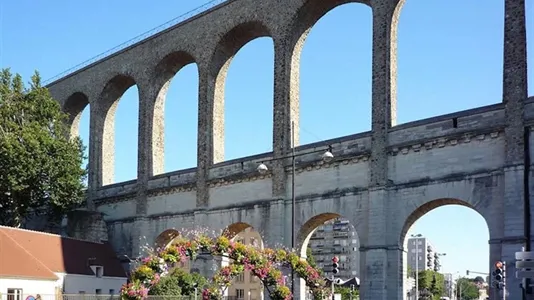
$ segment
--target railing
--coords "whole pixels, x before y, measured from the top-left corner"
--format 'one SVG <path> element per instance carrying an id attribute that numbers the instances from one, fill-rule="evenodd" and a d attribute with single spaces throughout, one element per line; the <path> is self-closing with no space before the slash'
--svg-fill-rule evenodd
<path id="1" fill-rule="evenodd" d="M 126 41 L 79 64 L 43 81 L 43 85 L 46 85 L 77 71 L 110 55 L 125 49 L 130 46 L 160 32 L 161 32 L 186 20 L 189 18 L 206 11 L 228 0 L 212 0 L 208 2 L 166 22 Z"/>

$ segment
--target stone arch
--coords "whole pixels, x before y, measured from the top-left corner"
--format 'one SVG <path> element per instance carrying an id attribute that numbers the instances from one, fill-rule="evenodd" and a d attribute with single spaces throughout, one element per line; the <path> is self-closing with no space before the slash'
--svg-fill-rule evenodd
<path id="1" fill-rule="evenodd" d="M 300 229 L 297 235 L 296 244 L 297 249 L 301 257 L 306 257 L 306 249 L 311 237 L 318 227 L 328 221 L 342 216 L 336 213 L 324 213 L 315 216 L 308 220 Z"/>
<path id="2" fill-rule="evenodd" d="M 269 29 L 265 24 L 259 21 L 250 21 L 237 25 L 226 33 L 219 41 L 214 51 L 210 60 L 210 74 L 219 82 L 225 83 L 224 82 L 229 65 L 232 59 L 239 50 L 249 42 L 255 39 L 263 37 L 272 37 L 271 31 Z"/>
<path id="3" fill-rule="evenodd" d="M 440 207 L 451 205 L 458 205 L 466 207 L 471 209 L 475 211 L 481 215 L 484 219 L 488 228 L 488 231 L 492 231 L 485 216 L 483 211 L 478 210 L 476 206 L 466 201 L 454 198 L 441 198 L 432 200 L 431 200 L 415 208 L 408 216 L 405 221 L 400 234 L 400 246 L 404 243 L 406 235 L 409 230 L 416 221 L 429 212 Z"/>
<path id="4" fill-rule="evenodd" d="M 288 45 L 290 53 L 288 65 L 291 71 L 290 76 L 290 84 L 292 91 L 289 102 L 296 103 L 292 106 L 299 108 L 300 90 L 300 81 L 301 57 L 305 42 L 314 25 L 329 12 L 340 6 L 351 3 L 358 3 L 370 7 L 373 15 L 374 20 L 375 14 L 373 6 L 375 1 L 371 0 L 340 0 L 334 1 L 306 0 L 303 4 L 296 12 L 291 21 L 288 28 L 287 34 L 284 38 Z M 392 0 L 395 9 L 392 13 L 389 31 L 391 37 L 390 41 L 391 49 L 389 60 L 392 62 L 389 70 L 389 74 L 394 82 L 396 82 L 397 72 L 396 58 L 397 54 L 397 31 L 400 12 L 405 0 Z M 395 85 L 392 83 L 391 98 L 392 114 L 396 113 L 396 92 Z M 298 126 L 297 125 L 296 135 L 298 141 Z M 396 115 L 392 115 L 392 120 L 396 120 Z M 373 24 L 371 28 L 378 26 Z M 296 120 L 296 125 L 300 121 Z"/>
<path id="5" fill-rule="evenodd" d="M 225 146 L 225 99 L 226 79 L 231 61 L 241 48 L 250 42 L 258 38 L 267 37 L 272 37 L 272 32 L 262 21 L 248 21 L 240 24 L 234 27 L 224 34 L 217 44 L 210 58 L 208 67 L 209 77 L 209 84 L 213 86 L 213 90 L 209 90 L 213 99 L 209 109 L 213 116 L 213 120 L 217 123 L 212 126 L 217 129 L 216 152 L 216 157 L 215 162 L 224 161 L 225 157 L 224 144 Z"/>
<path id="6" fill-rule="evenodd" d="M 75 137 L 79 135 L 79 125 L 81 116 L 83 111 L 89 104 L 89 99 L 84 93 L 80 92 L 75 92 L 67 98 L 63 106 L 63 111 L 69 115 L 68 123 L 70 126 L 70 136 Z"/>
<path id="7" fill-rule="evenodd" d="M 257 245 L 260 249 L 264 247 L 263 243 L 263 239 L 261 236 L 260 232 L 256 230 L 253 226 L 247 223 L 243 222 L 237 222 L 230 225 L 224 229 L 222 235 L 226 237 L 231 240 L 234 239 L 241 233 L 248 229 L 258 234 L 254 234 L 259 238 L 258 242 L 259 244 Z"/>
<path id="8" fill-rule="evenodd" d="M 335 8 L 348 3 L 359 3 L 370 6 L 372 1 L 366 0 L 344 0 L 332 1 L 312 0 L 308 0 L 299 8 L 293 18 L 290 26 L 289 37 L 290 44 L 294 47 L 293 53 L 293 58 L 298 61 L 302 47 L 307 36 L 313 27 L 322 17 Z"/>
<path id="9" fill-rule="evenodd" d="M 264 244 L 263 239 L 259 231 L 256 230 L 253 226 L 248 223 L 240 221 L 231 224 L 224 229 L 221 235 L 232 241 L 246 245 L 250 245 L 259 249 L 264 249 Z M 253 281 L 254 277 L 250 270 L 245 270 L 240 277 L 243 281 L 233 280 L 230 286 L 225 290 L 224 295 L 231 298 L 238 297 L 235 293 L 235 289 L 243 289 L 246 296 L 249 292 L 254 293 L 251 297 L 261 299 L 265 293 L 261 283 L 258 281 Z M 222 268 L 230 266 L 235 262 L 229 259 L 227 254 L 215 259 L 220 260 L 218 263 L 218 267 Z M 256 240 L 257 244 L 251 244 L 250 241 L 252 237 Z M 237 239 L 241 236 L 243 240 Z"/>
<path id="10" fill-rule="evenodd" d="M 185 51 L 175 51 L 165 55 L 156 66 L 154 72 L 154 85 L 156 95 L 154 103 L 150 103 L 151 107 L 147 113 L 152 115 L 151 120 L 152 139 L 148 146 L 151 147 L 152 167 L 151 174 L 156 175 L 164 172 L 165 140 L 165 104 L 168 90 L 172 80 L 179 71 L 183 68 L 191 64 L 197 64 L 195 58 L 189 53 Z"/>
<path id="11" fill-rule="evenodd" d="M 441 207 L 452 205 L 456 205 L 464 207 L 476 212 L 484 219 L 490 238 L 492 234 L 492 229 L 484 211 L 480 209 L 479 203 L 471 201 L 458 199 L 459 198 L 437 198 L 425 202 L 413 208 L 409 214 L 405 218 L 400 231 L 399 240 L 399 245 L 401 245 L 403 250 L 400 255 L 400 263 L 399 267 L 400 273 L 400 277 L 402 280 L 403 291 L 407 291 L 407 283 L 406 276 L 408 269 L 408 239 L 406 235 L 410 229 L 415 223 L 418 220 L 428 213 Z"/>
<path id="12" fill-rule="evenodd" d="M 306 253 L 307 247 L 314 233 L 316 232 L 317 228 L 324 224 L 326 222 L 338 218 L 343 218 L 343 216 L 337 213 L 328 212 L 316 215 L 307 221 L 300 229 L 297 235 L 296 243 L 297 251 L 301 257 L 305 258 L 307 256 Z M 351 227 L 351 231 L 355 233 L 356 236 L 358 236 L 355 226 L 349 222 L 349 226 Z"/>
<path id="13" fill-rule="evenodd" d="M 112 183 L 114 179 L 115 143 L 115 116 L 118 103 L 123 94 L 131 87 L 137 84 L 132 76 L 124 74 L 116 74 L 107 82 L 102 91 L 98 102 L 92 112 L 98 112 L 98 116 L 93 116 L 97 123 L 96 125 L 99 137 L 96 139 L 102 142 L 98 150 L 100 152 L 98 156 L 101 166 L 100 165 L 102 180 L 98 185 L 104 185 Z"/>
<path id="14" fill-rule="evenodd" d="M 158 235 L 154 241 L 154 245 L 156 249 L 160 248 L 165 248 L 169 246 L 175 238 L 176 238 L 181 235 L 180 234 L 177 230 L 173 229 L 167 229 Z"/>

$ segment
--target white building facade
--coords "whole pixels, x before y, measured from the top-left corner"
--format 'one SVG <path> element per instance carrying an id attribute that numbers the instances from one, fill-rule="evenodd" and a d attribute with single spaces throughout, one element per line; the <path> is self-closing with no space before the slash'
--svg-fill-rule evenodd
<path id="1" fill-rule="evenodd" d="M 421 237 L 419 238 L 412 238 L 408 239 L 408 265 L 411 270 L 416 270 L 420 271 L 429 270 L 439 271 L 441 266 L 439 257 L 443 254 L 437 252 L 436 250 L 427 238 Z"/>
<path id="2" fill-rule="evenodd" d="M 30 279 L 10 278 L 1 276 L 0 279 L 0 300 L 24 300 L 30 296 L 36 297 L 38 295 L 55 295 L 58 288 L 61 284 L 58 280 L 48 279 Z"/>
<path id="3" fill-rule="evenodd" d="M 97 295 L 101 294 L 106 295 L 116 295 L 119 293 L 121 286 L 127 282 L 127 278 L 113 277 L 99 277 L 84 275 L 68 274 L 70 275 L 65 275 L 63 285 L 63 294 L 84 294 Z"/>
<path id="4" fill-rule="evenodd" d="M 57 235 L 15 228 L 0 226 L 0 300 L 55 300 L 62 295 L 78 295 L 82 294 L 95 295 L 118 295 L 123 284 L 127 282 L 126 273 L 110 244 L 105 242 L 98 243 L 62 237 Z"/>

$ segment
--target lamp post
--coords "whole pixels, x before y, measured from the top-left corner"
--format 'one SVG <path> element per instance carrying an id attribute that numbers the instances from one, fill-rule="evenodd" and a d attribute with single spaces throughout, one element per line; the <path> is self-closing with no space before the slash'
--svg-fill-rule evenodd
<path id="1" fill-rule="evenodd" d="M 268 161 L 271 161 L 284 159 L 291 158 L 292 173 L 291 180 L 291 214 L 292 212 L 291 221 L 291 246 L 293 250 L 296 245 L 296 237 L 295 233 L 296 221 L 296 205 L 295 186 L 295 182 L 296 162 L 295 158 L 302 155 L 306 155 L 325 151 L 324 152 L 321 157 L 323 161 L 328 162 L 332 161 L 334 157 L 331 151 L 331 146 L 328 146 L 328 149 L 326 151 L 320 150 L 309 152 L 298 155 L 296 154 L 294 142 L 295 140 L 295 124 L 292 120 L 291 127 L 291 155 L 278 158 L 274 158 Z M 257 170 L 262 175 L 267 173 L 269 169 L 265 163 L 267 160 L 258 165 Z M 294 276 L 294 272 L 292 269 L 291 286 L 291 290 L 294 298 L 294 289 L 295 283 Z"/>
<path id="2" fill-rule="evenodd" d="M 418 243 L 420 237 L 421 239 L 422 235 L 423 234 L 412 234 L 411 237 L 415 239 L 415 253 L 416 251 L 415 260 L 416 260 L 415 265 L 415 299 L 418 300 L 419 298 L 419 292 L 418 277 L 419 269 L 418 271 L 419 265 L 418 266 L 419 254 L 419 250 Z"/>
<path id="3" fill-rule="evenodd" d="M 461 275 L 459 271 L 456 273 L 458 274 L 458 278 L 456 284 L 456 289 L 457 295 L 456 299 L 461 300 L 462 296 L 462 287 L 460 279 L 461 279 Z"/>
<path id="4" fill-rule="evenodd" d="M 439 256 L 440 257 L 446 256 L 446 253 L 435 253 L 435 262 L 434 271 L 439 272 L 440 268 L 441 270 L 441 265 L 439 260 Z"/>

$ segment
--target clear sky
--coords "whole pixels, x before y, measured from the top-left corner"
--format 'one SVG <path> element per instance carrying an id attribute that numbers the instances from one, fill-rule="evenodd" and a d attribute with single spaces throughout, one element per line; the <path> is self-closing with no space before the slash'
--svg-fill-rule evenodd
<path id="1" fill-rule="evenodd" d="M 500 102 L 502 90 L 503 1 L 460 0 L 438 1 L 408 0 L 402 11 L 399 24 L 398 65 L 398 124 L 420 119 Z M 0 2 L 0 67 L 10 67 L 28 79 L 35 68 L 46 79 L 207 2 L 203 0 L 176 1 L 106 0 L 79 1 L 63 0 L 48 1 L 18 0 Z M 314 26 L 306 42 L 301 59 L 301 144 L 370 130 L 371 78 L 371 9 L 359 4 L 346 4 L 331 11 Z M 261 38 L 248 43 L 236 56 L 230 67 L 226 85 L 226 145 L 226 159 L 271 151 L 272 131 L 273 61 L 273 46 L 270 38 Z M 448 206 L 431 211 L 415 224 L 412 232 L 421 233 L 430 239 L 440 252 L 448 253 L 443 260 L 444 271 L 451 272 L 470 270 L 488 271 L 488 229 L 482 217 L 467 208 Z M 198 88 L 196 66 L 190 65 L 181 70 L 172 81 L 165 108 L 165 170 L 170 171 L 196 166 L 197 92 Z M 137 122 L 138 108 L 136 87 L 131 87 L 119 102 L 116 118 L 116 183 L 136 177 Z M 534 2 L 527 1 L 530 50 L 530 65 L 534 66 Z M 81 116 L 80 136 L 88 143 L 88 107 Z M 530 95 L 534 95 L 534 72 L 532 66 L 529 70 Z"/>

